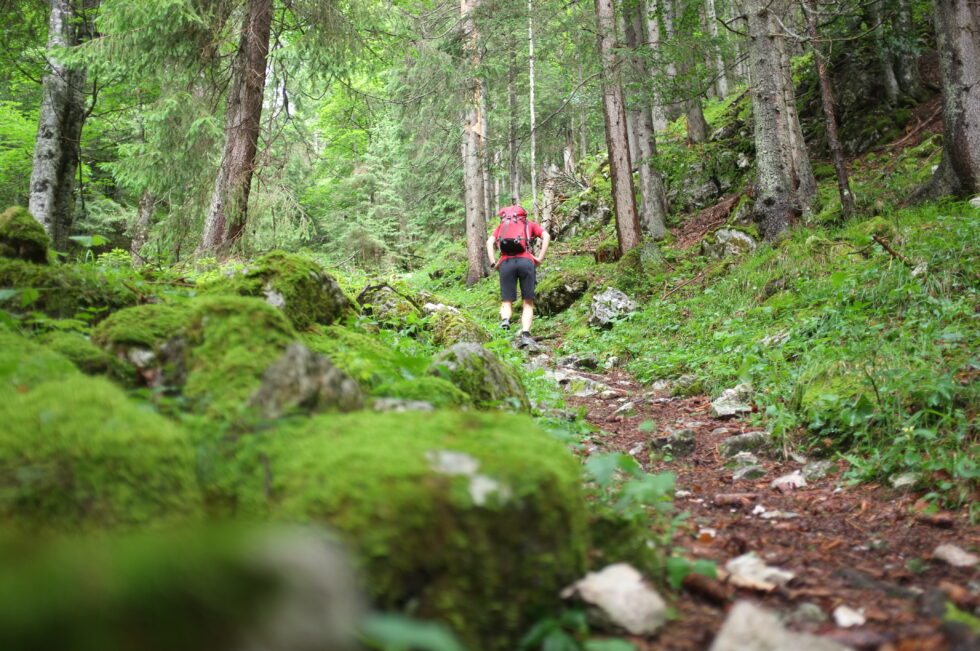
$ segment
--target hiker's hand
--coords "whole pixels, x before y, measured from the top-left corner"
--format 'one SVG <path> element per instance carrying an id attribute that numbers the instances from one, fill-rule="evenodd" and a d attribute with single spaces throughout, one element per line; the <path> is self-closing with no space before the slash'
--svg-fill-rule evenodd
<path id="1" fill-rule="evenodd" d="M 499 266 L 501 261 L 501 259 L 499 259 L 495 261 L 491 260 L 491 268 L 492 270 L 496 270 Z"/>
<path id="2" fill-rule="evenodd" d="M 532 255 L 532 258 L 534 262 L 535 266 L 536 266 L 540 265 L 542 261 L 542 257 L 537 257 Z"/>

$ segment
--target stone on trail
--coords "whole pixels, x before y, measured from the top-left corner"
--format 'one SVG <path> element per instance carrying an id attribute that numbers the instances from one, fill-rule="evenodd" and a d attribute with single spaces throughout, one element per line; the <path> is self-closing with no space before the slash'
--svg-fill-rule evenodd
<path id="1" fill-rule="evenodd" d="M 680 429 L 672 431 L 668 436 L 653 438 L 650 442 L 650 447 L 655 450 L 664 451 L 668 451 L 675 457 L 684 457 L 691 456 L 696 451 L 696 435 L 694 430 L 690 429 Z"/>
<path id="2" fill-rule="evenodd" d="M 564 589 L 560 595 L 565 599 L 576 599 L 589 605 L 588 614 L 590 622 L 601 629 L 614 634 L 624 632 L 631 635 L 652 635 L 667 621 L 667 607 L 661 596 L 646 582 L 641 574 L 629 564 L 618 563 L 606 567 L 598 572 L 589 572 L 585 577 Z"/>
<path id="3" fill-rule="evenodd" d="M 608 288 L 593 297 L 588 322 L 589 326 L 601 328 L 610 327 L 614 321 L 622 318 L 638 310 L 639 305 L 622 292 L 614 288 Z"/>
<path id="4" fill-rule="evenodd" d="M 768 432 L 761 431 L 754 431 L 730 437 L 719 444 L 719 451 L 723 457 L 731 457 L 739 452 L 746 451 L 758 451 L 768 446 L 771 442 L 771 436 Z"/>
<path id="5" fill-rule="evenodd" d="M 597 356 L 593 353 L 574 353 L 558 359 L 557 364 L 560 366 L 579 370 L 594 371 L 599 368 L 599 361 Z"/>
<path id="6" fill-rule="evenodd" d="M 867 622 L 865 616 L 860 612 L 846 605 L 843 604 L 836 607 L 833 612 L 833 618 L 836 625 L 841 628 L 850 628 L 864 625 Z"/>
<path id="7" fill-rule="evenodd" d="M 968 552 L 956 545 L 946 543 L 936 547 L 932 555 L 934 559 L 941 560 L 954 567 L 971 567 L 980 563 L 980 557 L 974 554 Z"/>
<path id="8" fill-rule="evenodd" d="M 752 407 L 748 403 L 752 396 L 753 392 L 751 385 L 742 383 L 732 388 L 727 389 L 715 400 L 711 403 L 709 415 L 714 418 L 726 418 L 752 412 Z"/>
<path id="9" fill-rule="evenodd" d="M 754 237 L 740 229 L 723 227 L 716 230 L 702 240 L 701 245 L 702 255 L 718 260 L 722 259 L 727 256 L 740 256 L 750 253 L 756 249 L 758 244 Z"/>
<path id="10" fill-rule="evenodd" d="M 845 651 L 849 648 L 828 639 L 809 634 L 792 632 L 783 627 L 775 615 L 748 601 L 739 601 L 732 608 L 708 651 Z"/>
<path id="11" fill-rule="evenodd" d="M 530 410 L 530 403 L 519 375 L 509 366 L 500 361 L 495 355 L 479 344 L 465 342 L 454 345 L 438 354 L 429 366 L 427 374 L 437 377 L 444 377 L 465 393 L 471 396 L 477 407 L 486 409 L 499 408 L 526 412 Z"/>
<path id="12" fill-rule="evenodd" d="M 918 474 L 913 472 L 908 472 L 895 475 L 892 476 L 889 480 L 892 487 L 896 489 L 906 488 L 910 488 L 916 485 L 920 478 Z"/>
<path id="13" fill-rule="evenodd" d="M 703 387 L 701 380 L 696 374 L 684 374 L 679 377 L 672 385 L 671 391 L 673 395 L 685 397 L 693 396 L 702 393 Z"/>
<path id="14" fill-rule="evenodd" d="M 302 343 L 294 341 L 288 345 L 282 356 L 265 370 L 261 384 L 252 395 L 248 404 L 260 408 L 265 418 L 278 418 L 292 408 L 301 408 L 310 412 L 316 412 L 334 409 L 345 412 L 363 408 L 363 395 L 358 384 L 324 357 L 315 353 Z"/>
<path id="15" fill-rule="evenodd" d="M 810 463 L 803 467 L 802 472 L 802 476 L 806 481 L 811 482 L 826 478 L 830 474 L 837 468 L 833 461 L 825 460 L 821 460 Z"/>
<path id="16" fill-rule="evenodd" d="M 728 561 L 725 566 L 726 570 L 731 574 L 729 581 L 737 586 L 764 591 L 770 591 L 776 587 L 785 585 L 795 577 L 795 573 L 769 566 L 752 551 Z"/>
<path id="17" fill-rule="evenodd" d="M 743 480 L 751 480 L 758 479 L 766 475 L 766 471 L 763 466 L 756 464 L 751 464 L 738 467 L 733 473 L 732 479 L 736 481 Z"/>
<path id="18" fill-rule="evenodd" d="M 791 473 L 777 478 L 772 481 L 771 486 L 785 492 L 800 488 L 806 487 L 807 483 L 800 470 L 796 470 Z"/>

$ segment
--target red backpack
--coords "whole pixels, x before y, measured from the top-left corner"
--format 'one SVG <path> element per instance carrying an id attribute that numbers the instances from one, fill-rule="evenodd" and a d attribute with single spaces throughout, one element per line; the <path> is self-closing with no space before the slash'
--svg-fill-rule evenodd
<path id="1" fill-rule="evenodd" d="M 501 224 L 496 241 L 497 248 L 505 255 L 520 255 L 529 249 L 527 213 L 521 206 L 510 206 L 501 209 L 498 213 L 501 219 Z"/>

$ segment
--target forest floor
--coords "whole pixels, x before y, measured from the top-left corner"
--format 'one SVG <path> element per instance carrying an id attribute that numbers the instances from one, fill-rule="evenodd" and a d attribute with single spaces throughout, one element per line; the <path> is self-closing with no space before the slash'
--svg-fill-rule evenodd
<path id="1" fill-rule="evenodd" d="M 754 551 L 766 564 L 793 572 L 796 577 L 784 586 L 769 591 L 738 588 L 720 581 L 688 581 L 673 606 L 680 616 L 654 638 L 632 640 L 640 650 L 707 649 L 735 600 L 748 599 L 791 619 L 787 627 L 824 636 L 856 649 L 897 650 L 953 650 L 977 648 L 964 626 L 944 624 L 941 618 L 947 598 L 968 613 L 975 610 L 980 573 L 974 568 L 956 568 L 931 556 L 938 545 L 949 543 L 966 550 L 980 545 L 980 528 L 970 524 L 966 512 L 931 512 L 917 494 L 878 485 L 849 485 L 841 479 L 847 462 L 836 461 L 832 473 L 803 487 L 784 489 L 773 487 L 773 480 L 803 468 L 805 459 L 759 457 L 767 472 L 758 480 L 734 480 L 717 447 L 725 438 L 756 429 L 738 420 L 710 418 L 707 396 L 684 398 L 651 395 L 624 373 L 614 371 L 601 375 L 582 373 L 613 387 L 620 396 L 605 400 L 597 396 L 566 398 L 569 407 L 586 409 L 586 420 L 606 433 L 592 442 L 596 452 L 632 453 L 648 472 L 676 473 L 676 508 L 691 515 L 676 531 L 674 545 L 684 549 L 689 559 L 709 559 L 722 569 L 729 559 Z M 696 432 L 696 450 L 692 456 L 673 459 L 649 455 L 649 439 L 682 427 Z M 842 629 L 834 624 L 833 611 L 840 605 L 862 612 L 865 624 Z M 624 419 L 613 413 L 626 401 L 641 397 L 636 415 Z M 657 426 L 647 433 L 638 426 L 652 420 Z"/>

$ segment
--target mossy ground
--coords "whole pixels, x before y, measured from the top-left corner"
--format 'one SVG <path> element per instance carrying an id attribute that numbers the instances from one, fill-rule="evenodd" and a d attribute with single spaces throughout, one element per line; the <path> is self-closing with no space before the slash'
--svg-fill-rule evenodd
<path id="1" fill-rule="evenodd" d="M 18 392 L 22 393 L 45 382 L 62 380 L 80 375 L 79 370 L 68 358 L 61 354 L 40 345 L 14 332 L 0 328 L 0 401 L 5 400 L 8 393 Z"/>
<path id="2" fill-rule="evenodd" d="M 48 249 L 50 245 L 50 240 L 44 229 L 25 208 L 13 206 L 7 209 L 0 216 L 0 257 L 18 258 L 32 263 L 45 264 L 48 259 Z"/>
<path id="3" fill-rule="evenodd" d="M 562 444 L 536 427 L 528 418 L 513 415 L 442 411 L 429 414 L 355 414 L 320 417 L 239 441 L 234 471 L 222 472 L 223 489 L 234 494 L 240 516 L 324 522 L 340 530 L 358 554 L 377 605 L 398 610 L 411 606 L 418 616 L 446 621 L 474 649 L 510 649 L 535 617 L 555 606 L 555 594 L 584 569 L 587 538 L 579 465 Z M 433 455 L 442 451 L 466 454 L 478 463 L 475 472 L 499 484 L 500 489 L 475 499 L 477 480 L 471 473 L 454 475 L 433 470 Z"/>
<path id="4" fill-rule="evenodd" d="M 442 378 L 427 376 L 422 376 L 410 379 L 399 379 L 381 384 L 374 391 L 375 395 L 428 402 L 436 407 L 464 407 L 472 405 L 472 400 L 469 395 L 459 389 L 450 382 Z"/>
<path id="5" fill-rule="evenodd" d="M 78 376 L 40 383 L 26 391 L 4 392 L 0 405 L 0 486 L 0 517 L 10 526 L 30 531 L 74 531 L 150 525 L 197 518 L 203 511 L 195 470 L 195 453 L 185 432 L 161 416 L 131 401 L 121 390 L 103 379 Z"/>

